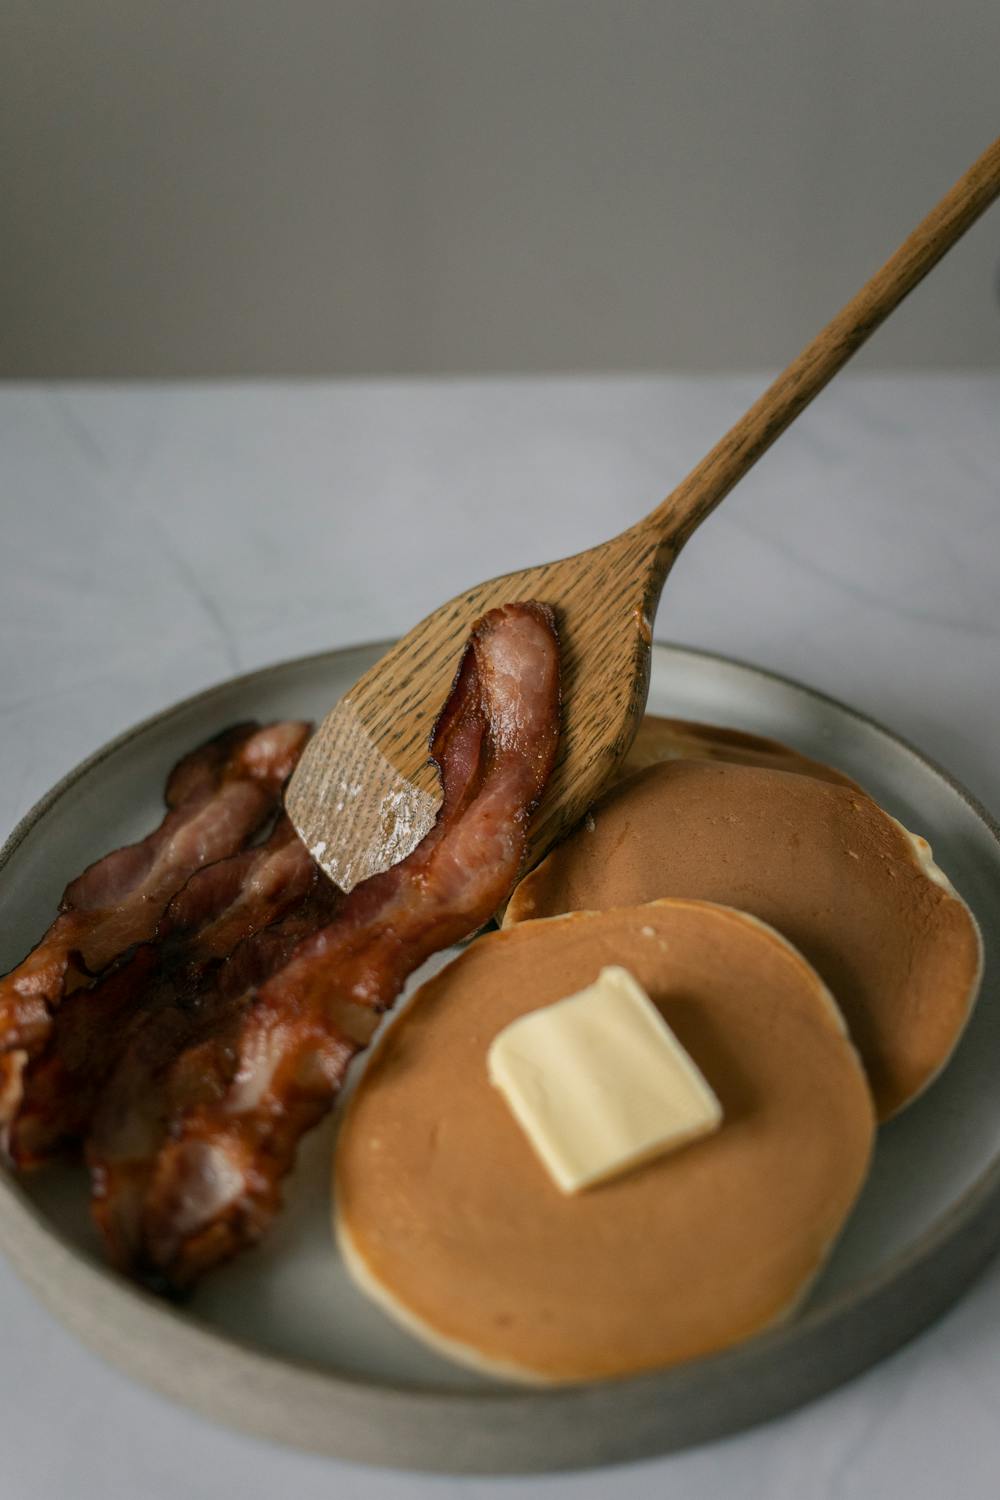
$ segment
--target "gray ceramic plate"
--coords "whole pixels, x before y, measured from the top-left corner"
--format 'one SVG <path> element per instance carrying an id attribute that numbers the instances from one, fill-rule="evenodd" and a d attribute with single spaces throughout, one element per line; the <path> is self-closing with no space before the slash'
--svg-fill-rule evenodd
<path id="1" fill-rule="evenodd" d="M 506 1472 L 574 1467 L 652 1454 L 726 1434 L 799 1405 L 852 1376 L 920 1330 L 954 1300 L 1000 1242 L 1000 1009 L 997 910 L 1000 881 L 999 831 L 959 787 L 889 732 L 801 686 L 727 660 L 658 644 L 654 650 L 650 710 L 727 724 L 778 737 L 851 773 L 910 828 L 929 836 L 938 860 L 979 916 L 988 954 L 980 1006 L 950 1067 L 923 1099 L 882 1132 L 870 1182 L 826 1273 L 795 1321 L 719 1356 L 637 1379 L 543 1392 L 501 1386 L 452 1366 L 415 1343 L 354 1291 L 335 1255 L 329 1232 L 328 1175 L 331 1128 L 311 1137 L 289 1190 L 289 1208 L 265 1245 L 209 1280 L 182 1312 L 160 1303 L 105 1269 L 88 1222 L 82 1174 L 62 1170 L 21 1185 L 0 1179 L 0 1243 L 33 1289 L 75 1332 L 135 1376 L 212 1417 L 284 1442 L 350 1459 L 440 1471 Z M 137 837 L 157 821 L 165 773 L 183 751 L 234 719 L 320 715 L 381 653 L 375 646 L 326 654 L 251 674 L 189 700 L 110 744 L 55 788 L 15 831 L 0 857 L 0 972 L 17 960 L 47 923 L 66 879 L 107 849 Z"/>

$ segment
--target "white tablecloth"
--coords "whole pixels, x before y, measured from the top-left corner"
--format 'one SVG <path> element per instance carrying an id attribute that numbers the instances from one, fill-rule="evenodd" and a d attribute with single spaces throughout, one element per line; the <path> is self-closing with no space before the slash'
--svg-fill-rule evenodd
<path id="1" fill-rule="evenodd" d="M 134 720 L 229 674 L 303 652 L 399 633 L 447 595 L 485 575 L 578 550 L 616 532 L 655 504 L 762 387 L 758 377 L 671 378 L 0 388 L 0 712 L 4 726 L 0 818 L 4 831 L 71 765 Z M 943 763 L 995 812 L 1000 804 L 1000 375 L 841 377 L 691 542 L 668 583 L 656 627 L 658 636 L 719 650 L 794 676 L 873 714 Z M 92 1356 L 35 1304 L 8 1267 L 0 1264 L 0 1495 L 5 1500 L 190 1500 L 355 1497 L 362 1500 L 558 1495 L 766 1500 L 996 1498 L 1000 1477 L 1000 1265 L 996 1264 L 946 1319 L 864 1378 L 792 1416 L 718 1445 L 609 1472 L 511 1481 L 433 1479 L 357 1468 L 282 1450 L 216 1428 L 141 1388 Z"/>

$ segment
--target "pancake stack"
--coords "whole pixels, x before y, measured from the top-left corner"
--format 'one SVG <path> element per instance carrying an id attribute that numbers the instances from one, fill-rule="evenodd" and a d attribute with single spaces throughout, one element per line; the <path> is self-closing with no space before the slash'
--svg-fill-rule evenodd
<path id="1" fill-rule="evenodd" d="M 900 826 L 847 777 L 768 739 L 676 721 L 646 719 L 622 778 L 572 836 L 519 884 L 500 931 L 481 938 L 420 990 L 377 1047 L 341 1125 L 335 1165 L 336 1231 L 343 1255 L 362 1288 L 415 1334 L 454 1358 L 501 1377 L 538 1382 L 573 1382 L 623 1375 L 704 1355 L 736 1343 L 794 1312 L 829 1253 L 864 1183 L 877 1125 L 915 1098 L 944 1066 L 968 1018 L 982 967 L 977 924 L 921 841 Z M 723 1125 L 715 1133 L 570 1197 L 559 1191 L 487 1074 L 486 1056 L 493 1038 L 514 1019 L 586 987 L 605 964 L 622 965 L 640 982 L 723 1105 Z"/>

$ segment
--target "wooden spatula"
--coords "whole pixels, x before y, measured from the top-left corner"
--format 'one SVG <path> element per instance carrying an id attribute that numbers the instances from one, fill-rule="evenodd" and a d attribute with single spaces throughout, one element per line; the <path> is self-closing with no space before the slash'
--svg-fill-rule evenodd
<path id="1" fill-rule="evenodd" d="M 556 608 L 562 645 L 564 720 L 559 758 L 533 825 L 529 859 L 536 860 L 590 805 L 629 746 L 646 700 L 653 618 L 665 578 L 683 543 L 868 337 L 1000 193 L 1000 139 L 984 153 L 863 288 L 812 341 L 656 510 L 618 537 L 570 558 L 524 569 L 471 587 L 429 615 L 385 655 L 328 714 L 302 757 L 288 789 L 287 805 L 294 824 L 322 867 L 345 890 L 403 858 L 432 826 L 439 801 L 436 773 L 428 761 L 428 740 L 435 715 L 446 697 L 470 626 L 487 608 L 532 597 Z"/>

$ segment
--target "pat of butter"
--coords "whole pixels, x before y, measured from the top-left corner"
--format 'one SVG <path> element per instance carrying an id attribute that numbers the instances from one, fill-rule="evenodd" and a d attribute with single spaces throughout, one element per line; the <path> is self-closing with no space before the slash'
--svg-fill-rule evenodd
<path id="1" fill-rule="evenodd" d="M 495 1036 L 488 1053 L 489 1079 L 500 1092 L 558 1187 L 567 1194 L 576 1192 L 718 1128 L 723 1109 L 711 1088 L 639 983 L 621 966 L 604 967 L 595 983 L 576 994 L 518 1018 Z"/>

